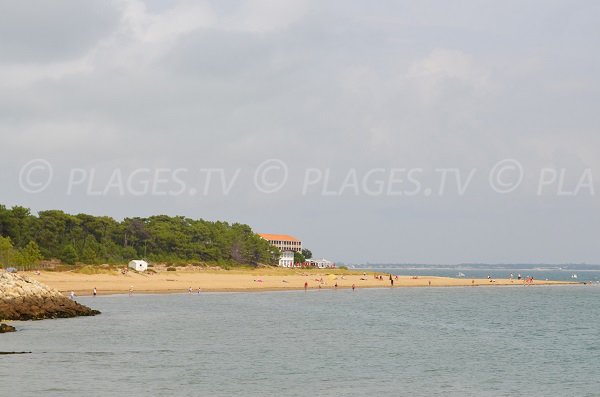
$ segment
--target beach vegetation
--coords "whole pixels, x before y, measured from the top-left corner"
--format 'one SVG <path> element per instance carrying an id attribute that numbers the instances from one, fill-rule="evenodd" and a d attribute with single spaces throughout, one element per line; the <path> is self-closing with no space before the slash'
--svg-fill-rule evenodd
<path id="1" fill-rule="evenodd" d="M 92 275 L 90 274 L 111 274 L 116 273 L 117 269 L 113 267 L 98 266 L 90 265 L 86 265 L 84 266 L 80 266 L 74 267 L 71 271 L 75 273 Z"/>
<path id="2" fill-rule="evenodd" d="M 157 263 L 187 264 L 192 263 L 216 264 L 223 268 L 245 265 L 253 267 L 261 264 L 276 265 L 279 255 L 269 243 L 256 234 L 248 225 L 175 216 L 160 215 L 126 218 L 121 221 L 105 216 L 97 216 L 86 214 L 71 215 L 59 210 L 45 210 L 33 215 L 29 209 L 18 206 L 10 208 L 0 204 L 0 263 L 30 262 L 37 263 L 41 260 L 59 259 L 66 264 L 83 263 L 93 265 L 101 263 L 123 263 L 139 257 Z"/>

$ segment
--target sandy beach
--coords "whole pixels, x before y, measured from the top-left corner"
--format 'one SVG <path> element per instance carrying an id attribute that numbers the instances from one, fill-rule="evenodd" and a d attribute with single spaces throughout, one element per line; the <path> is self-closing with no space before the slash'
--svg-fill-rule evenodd
<path id="1" fill-rule="evenodd" d="M 160 270 L 155 273 L 139 273 L 132 271 L 123 274 L 117 270 L 98 274 L 84 274 L 70 271 L 56 272 L 43 271 L 39 273 L 27 272 L 25 274 L 53 288 L 65 293 L 73 291 L 78 295 L 91 295 L 95 287 L 99 295 L 129 293 L 130 289 L 135 293 L 188 293 L 191 286 L 192 293 L 218 291 L 267 291 L 304 289 L 305 282 L 308 289 L 334 288 L 352 288 L 352 284 L 357 288 L 392 288 L 388 275 L 382 275 L 384 280 L 376 279 L 374 273 L 360 273 L 355 271 L 335 270 L 274 269 L 224 270 L 184 268 L 175 271 Z M 477 279 L 422 276 L 398 276 L 394 281 L 393 287 L 430 287 L 487 286 L 517 286 L 526 284 L 524 280 L 508 279 Z M 534 280 L 533 285 L 573 284 L 573 282 Z"/>

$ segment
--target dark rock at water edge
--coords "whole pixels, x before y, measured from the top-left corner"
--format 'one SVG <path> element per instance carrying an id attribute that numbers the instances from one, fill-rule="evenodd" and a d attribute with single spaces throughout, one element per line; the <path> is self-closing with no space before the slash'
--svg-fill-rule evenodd
<path id="1" fill-rule="evenodd" d="M 64 318 L 80 316 L 92 316 L 100 313 L 99 311 L 91 309 L 72 300 L 64 296 L 58 291 L 27 277 L 19 275 L 7 273 L 0 273 L 0 320 L 36 320 L 54 318 Z"/>
<path id="2" fill-rule="evenodd" d="M 0 324 L 0 333 L 2 333 L 15 332 L 16 330 L 15 328 L 9 325 L 5 324 Z"/>

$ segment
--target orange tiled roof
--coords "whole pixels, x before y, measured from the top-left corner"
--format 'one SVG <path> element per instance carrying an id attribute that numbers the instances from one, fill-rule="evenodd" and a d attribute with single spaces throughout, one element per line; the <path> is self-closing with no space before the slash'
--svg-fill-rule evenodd
<path id="1" fill-rule="evenodd" d="M 272 240 L 287 241 L 295 241 L 299 242 L 300 240 L 294 237 L 289 235 L 279 234 L 263 234 L 261 233 L 258 235 L 267 240 L 274 241 Z"/>

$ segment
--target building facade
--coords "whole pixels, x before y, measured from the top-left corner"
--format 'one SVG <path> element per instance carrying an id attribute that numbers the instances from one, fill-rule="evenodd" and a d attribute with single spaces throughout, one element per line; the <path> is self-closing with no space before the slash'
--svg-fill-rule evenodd
<path id="1" fill-rule="evenodd" d="M 281 252 L 281 256 L 279 259 L 279 266 L 286 267 L 294 267 L 294 252 L 302 252 L 302 242 L 298 239 L 292 236 L 287 235 L 275 234 L 259 234 L 259 236 L 268 241 L 272 245 L 278 248 Z"/>
<path id="2" fill-rule="evenodd" d="M 321 259 L 311 259 L 306 262 L 310 265 L 308 266 L 310 266 L 323 269 L 330 268 L 336 268 L 336 267 L 335 263 L 324 258 Z"/>

